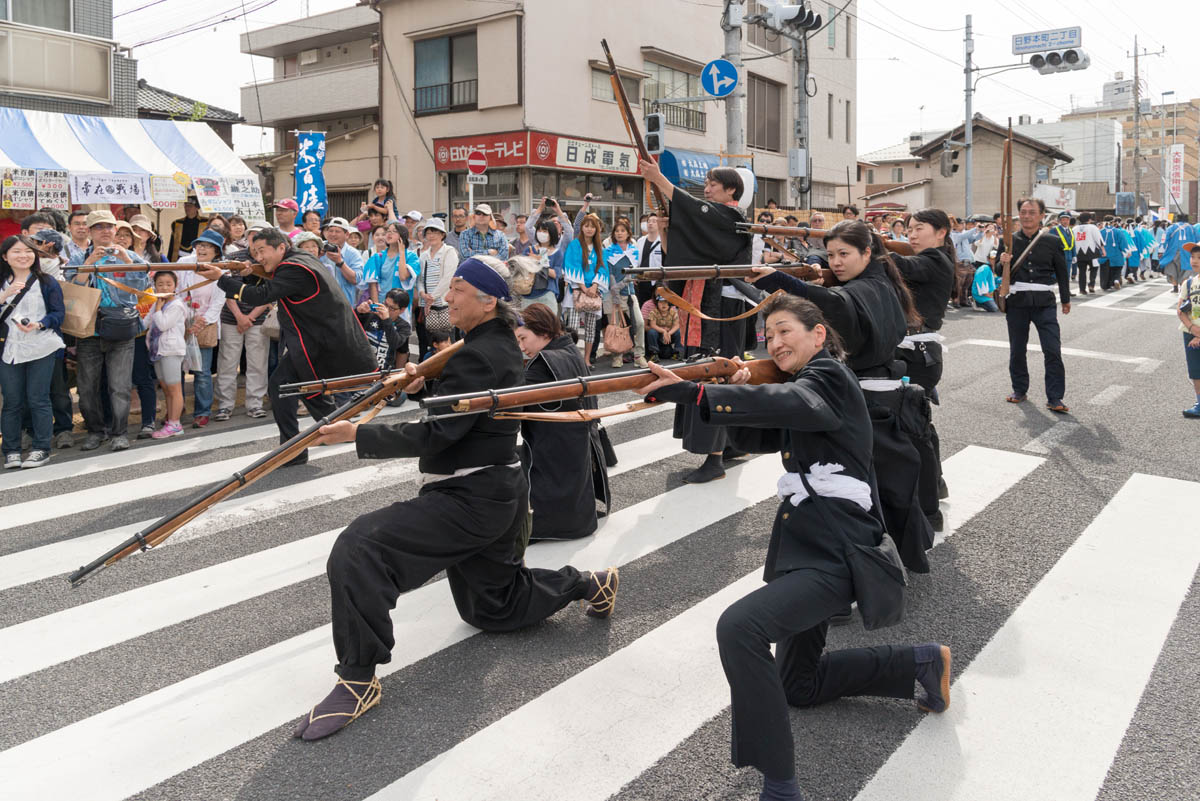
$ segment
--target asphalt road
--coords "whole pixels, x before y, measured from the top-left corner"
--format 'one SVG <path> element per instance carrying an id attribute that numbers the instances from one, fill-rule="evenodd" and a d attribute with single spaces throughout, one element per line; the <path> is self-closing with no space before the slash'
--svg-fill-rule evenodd
<path id="1" fill-rule="evenodd" d="M 324 560 L 331 537 L 354 516 L 415 493 L 412 465 L 359 463 L 352 453 L 327 450 L 305 467 L 278 471 L 150 553 L 132 558 L 72 590 L 63 576 L 125 535 L 272 446 L 272 428 L 242 417 L 163 443 L 139 443 L 126 455 L 56 451 L 49 468 L 0 475 L 0 737 L 4 799 L 366 799 L 719 799 L 757 799 L 759 775 L 730 765 L 728 697 L 713 647 L 710 622 L 762 565 L 780 465 L 773 457 L 737 460 L 727 479 L 696 489 L 680 480 L 698 461 L 670 441 L 667 409 L 607 425 L 623 461 L 614 477 L 612 513 L 595 536 L 565 548 L 533 547 L 529 560 L 591 569 L 621 564 L 621 595 L 615 617 L 599 623 L 572 606 L 538 626 L 509 635 L 478 634 L 454 622 L 453 605 L 440 577 L 403 599 L 392 617 L 399 637 L 380 707 L 330 740 L 310 745 L 290 738 L 291 726 L 332 682 Z M 1199 423 L 1179 415 L 1193 400 L 1165 284 L 1078 300 L 1063 323 L 1069 417 L 1045 410 L 1040 355 L 1032 352 L 1030 401 L 1010 405 L 1004 317 L 957 309 L 947 314 L 948 357 L 935 416 L 950 481 L 950 535 L 930 553 L 931 574 L 913 577 L 907 618 L 893 629 L 866 633 L 858 623 L 830 631 L 830 648 L 937 640 L 953 647 L 956 678 L 951 712 L 928 718 L 903 700 L 851 699 L 791 714 L 799 780 L 808 798 L 1181 800 L 1200 798 L 1200 593 L 1196 593 Z M 390 419 L 413 419 L 409 406 Z"/>

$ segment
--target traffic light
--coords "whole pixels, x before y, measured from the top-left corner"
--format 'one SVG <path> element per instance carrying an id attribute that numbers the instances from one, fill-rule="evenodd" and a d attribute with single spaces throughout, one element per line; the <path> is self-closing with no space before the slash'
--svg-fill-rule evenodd
<path id="1" fill-rule="evenodd" d="M 1090 58 L 1083 50 L 1076 48 L 1071 48 L 1060 51 L 1051 51 L 1043 53 L 1037 53 L 1030 57 L 1029 66 L 1042 74 L 1046 74 L 1085 69 L 1090 66 Z"/>
<path id="2" fill-rule="evenodd" d="M 654 155 L 662 154 L 664 147 L 664 135 L 665 115 L 661 113 L 652 113 L 645 116 L 645 132 L 644 143 L 649 154 Z"/>
<path id="3" fill-rule="evenodd" d="M 940 173 L 942 177 L 948 178 L 953 176 L 959 169 L 958 159 L 960 154 L 958 150 L 945 145 L 940 157 Z"/>
<path id="4" fill-rule="evenodd" d="M 803 3 L 795 4 L 774 3 L 765 8 L 768 27 L 778 30 L 783 30 L 788 27 L 801 31 L 818 30 L 822 25 L 822 19 L 820 15 L 813 13 L 810 9 L 806 9 Z"/>

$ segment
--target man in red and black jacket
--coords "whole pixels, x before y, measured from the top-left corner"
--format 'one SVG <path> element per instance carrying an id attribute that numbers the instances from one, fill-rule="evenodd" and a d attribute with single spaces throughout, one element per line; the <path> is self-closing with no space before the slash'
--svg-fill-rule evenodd
<path id="1" fill-rule="evenodd" d="M 277 367 L 270 377 L 268 391 L 282 444 L 299 432 L 297 398 L 280 398 L 279 387 L 285 384 L 369 372 L 377 369 L 376 361 L 361 326 L 340 289 L 329 284 L 327 272 L 317 259 L 306 253 L 292 248 L 289 238 L 277 229 L 269 228 L 250 233 L 250 254 L 270 277 L 265 279 L 252 275 L 245 279 L 223 274 L 221 270 L 212 266 L 198 267 L 197 272 L 206 278 L 218 278 L 218 286 L 229 298 L 257 306 L 277 302 L 283 350 Z M 315 395 L 302 399 L 314 420 L 319 420 L 337 407 L 328 395 Z M 288 464 L 307 463 L 306 451 Z"/>

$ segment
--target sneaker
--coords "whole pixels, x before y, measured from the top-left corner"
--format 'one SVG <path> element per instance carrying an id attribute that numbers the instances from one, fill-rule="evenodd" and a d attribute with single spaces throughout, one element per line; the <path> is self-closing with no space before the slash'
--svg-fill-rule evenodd
<path id="1" fill-rule="evenodd" d="M 103 435 L 94 433 L 89 433 L 80 449 L 83 451 L 91 451 L 97 449 L 104 440 L 105 438 Z"/>
<path id="2" fill-rule="evenodd" d="M 202 428 L 208 425 L 210 417 L 206 415 L 202 415 L 194 418 L 192 425 L 192 428 Z"/>
<path id="3" fill-rule="evenodd" d="M 64 431 L 56 435 L 54 442 L 56 448 L 61 449 L 71 448 L 73 445 L 73 437 L 71 431 Z"/>
<path id="4" fill-rule="evenodd" d="M 622 356 L 618 355 L 613 358 L 611 362 L 611 366 L 616 369 L 620 369 L 623 365 L 623 361 Z"/>
<path id="5" fill-rule="evenodd" d="M 112 439 L 110 446 L 110 450 L 114 452 L 126 450 L 130 448 L 130 444 L 127 437 L 123 434 Z"/>
<path id="6" fill-rule="evenodd" d="M 232 410 L 228 409 L 218 409 L 216 413 L 213 415 L 212 419 L 219 422 L 228 421 L 232 415 Z"/>
<path id="7" fill-rule="evenodd" d="M 941 713 L 948 709 L 950 702 L 951 650 L 946 646 L 933 643 L 913 647 L 916 665 L 915 676 L 917 684 L 916 700 L 918 708 L 925 712 Z"/>
<path id="8" fill-rule="evenodd" d="M 22 459 L 20 453 L 10 453 L 5 456 L 4 469 L 19 469 L 22 465 Z"/>
<path id="9" fill-rule="evenodd" d="M 648 367 L 648 363 L 647 359 L 643 356 L 639 356 L 634 359 L 634 363 L 637 367 L 644 368 Z"/>
<path id="10" fill-rule="evenodd" d="M 142 426 L 136 438 L 140 440 L 148 439 L 152 437 L 155 431 L 154 424 L 148 424 Z"/>
<path id="11" fill-rule="evenodd" d="M 262 418 L 267 416 L 267 411 L 261 407 L 259 408 L 251 409 L 247 411 L 247 416 L 250 418 L 257 419 Z"/>
<path id="12" fill-rule="evenodd" d="M 159 429 L 152 434 L 152 438 L 157 439 L 163 439 L 183 434 L 183 427 L 177 422 L 172 422 L 168 421 Z"/>
<path id="13" fill-rule="evenodd" d="M 1182 414 L 1185 418 L 1200 419 L 1200 400 L 1194 406 L 1183 411 Z"/>
<path id="14" fill-rule="evenodd" d="M 35 468 L 46 464 L 50 459 L 50 455 L 48 451 L 40 450 L 33 450 L 25 460 L 18 465 L 23 468 Z M 10 467 L 6 462 L 6 468 Z"/>

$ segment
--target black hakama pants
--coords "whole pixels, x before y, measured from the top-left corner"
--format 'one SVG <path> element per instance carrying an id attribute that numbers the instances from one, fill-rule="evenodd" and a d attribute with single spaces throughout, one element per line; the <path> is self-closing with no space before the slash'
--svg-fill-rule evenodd
<path id="1" fill-rule="evenodd" d="M 498 466 L 424 485 L 416 497 L 360 516 L 336 539 L 326 567 L 331 590 L 333 638 L 338 661 L 336 672 L 347 681 L 368 681 L 374 674 L 376 665 L 389 662 L 395 644 L 390 614 L 400 593 L 415 589 L 443 570 L 462 620 L 485 631 L 506 632 L 537 623 L 585 595 L 588 579 L 571 566 L 553 570 L 526 568 L 519 556 L 521 534 L 527 520 L 528 484 L 521 468 Z"/>
<path id="2" fill-rule="evenodd" d="M 673 436 L 682 440 L 683 449 L 690 453 L 704 455 L 722 452 L 729 442 L 723 426 L 709 424 L 701 420 L 698 407 L 690 406 L 676 406 L 673 427 Z M 705 321 L 704 325 L 719 326 L 719 348 L 716 355 L 728 358 L 742 355 L 748 319 L 718 323 Z M 747 309 L 745 302 L 737 299 L 721 297 L 721 317 L 737 316 Z"/>
<path id="3" fill-rule="evenodd" d="M 732 761 L 737 767 L 753 766 L 772 779 L 786 779 L 795 775 L 795 757 L 788 706 L 810 707 L 848 696 L 914 697 L 915 664 L 912 646 L 883 646 L 824 652 L 829 616 L 848 608 L 855 598 L 851 579 L 812 569 L 800 569 L 778 576 L 763 587 L 735 602 L 720 616 L 716 631 L 721 661 L 731 689 L 732 731 Z M 772 656 L 771 643 L 777 643 L 776 656 Z"/>

